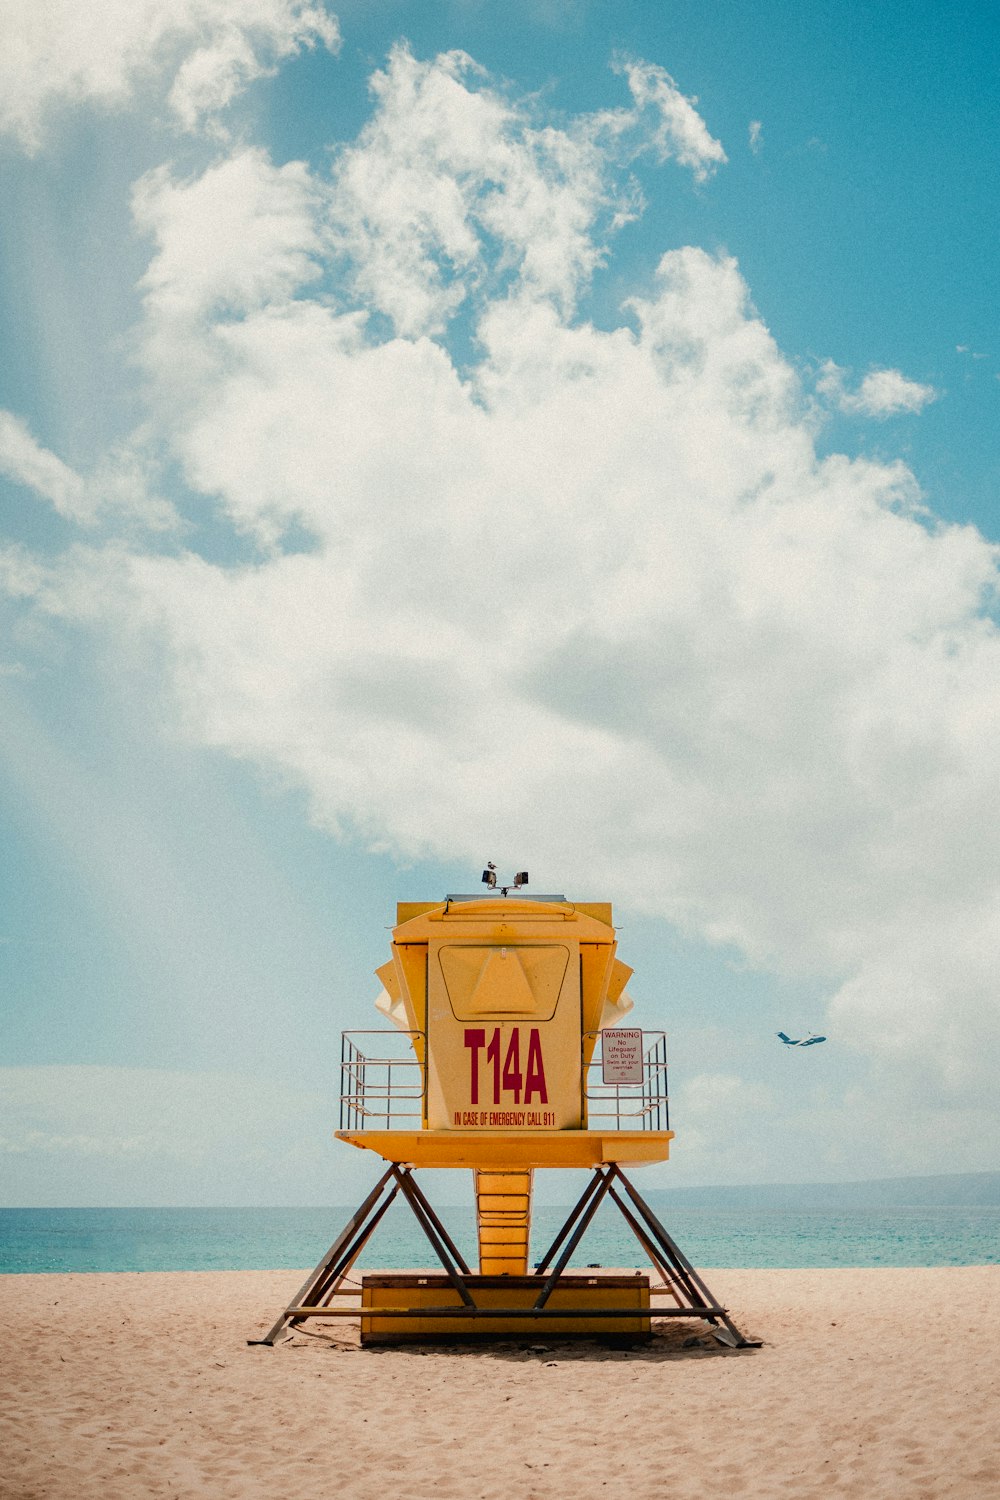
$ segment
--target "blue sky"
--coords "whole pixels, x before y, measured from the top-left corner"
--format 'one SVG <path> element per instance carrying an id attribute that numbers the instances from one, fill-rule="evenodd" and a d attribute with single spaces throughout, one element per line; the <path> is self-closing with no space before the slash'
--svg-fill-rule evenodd
<path id="1" fill-rule="evenodd" d="M 615 902 L 639 1020 L 670 1032 L 675 1155 L 657 1184 L 821 1179 L 990 1168 L 996 1161 L 997 716 L 997 152 L 995 15 L 898 5 L 324 4 L 287 0 L 91 6 L 7 0 L 0 111 L 0 756 L 3 1201 L 11 1203 L 345 1202 L 370 1172 L 366 1160 L 331 1144 L 340 1028 L 368 1025 L 395 901 L 468 888 L 486 859 L 531 871 L 533 887 Z M 777 1044 L 776 1030 L 825 1030 L 828 1044 L 800 1055 Z"/>

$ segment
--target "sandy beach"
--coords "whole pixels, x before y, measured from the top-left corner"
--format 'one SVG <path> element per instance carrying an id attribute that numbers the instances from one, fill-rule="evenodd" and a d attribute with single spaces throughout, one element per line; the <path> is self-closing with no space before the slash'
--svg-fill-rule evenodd
<path id="1" fill-rule="evenodd" d="M 1000 1266 L 929 1270 L 712 1271 L 705 1278 L 743 1330 L 764 1341 L 755 1351 L 683 1345 L 705 1325 L 673 1323 L 649 1345 L 626 1351 L 540 1339 L 537 1347 L 359 1349 L 356 1324 L 296 1335 L 272 1349 L 245 1343 L 267 1328 L 303 1278 L 294 1271 L 0 1276 L 5 1333 L 0 1388 L 0 1494 L 4 1500 L 77 1500 L 156 1496 L 252 1497 L 441 1500 L 530 1500 L 581 1496 L 694 1497 L 720 1491 L 728 1496 L 994 1497 L 1000 1493 Z"/>

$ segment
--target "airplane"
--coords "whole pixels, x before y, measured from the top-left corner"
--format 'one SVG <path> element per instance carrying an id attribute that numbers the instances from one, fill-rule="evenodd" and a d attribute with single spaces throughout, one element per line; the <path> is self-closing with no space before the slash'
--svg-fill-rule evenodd
<path id="1" fill-rule="evenodd" d="M 785 1045 L 792 1046 L 799 1046 L 804 1047 L 827 1041 L 826 1037 L 813 1034 L 804 1039 L 792 1039 L 782 1032 L 776 1033 Z"/>

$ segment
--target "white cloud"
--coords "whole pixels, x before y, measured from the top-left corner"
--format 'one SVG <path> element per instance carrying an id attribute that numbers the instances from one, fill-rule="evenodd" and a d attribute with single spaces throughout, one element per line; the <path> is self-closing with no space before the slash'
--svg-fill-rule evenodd
<path id="1" fill-rule="evenodd" d="M 619 327 L 601 331 L 575 316 L 572 300 L 601 256 L 614 211 L 615 135 L 590 121 L 550 130 L 503 100 L 459 57 L 421 65 L 401 51 L 379 77 L 374 120 L 324 183 L 298 164 L 275 168 L 260 151 L 236 153 L 193 182 L 149 177 L 137 197 L 139 220 L 158 246 L 147 274 L 142 354 L 153 383 L 151 419 L 190 484 L 261 545 L 258 562 L 227 568 L 199 557 L 92 547 L 17 579 L 47 609 L 100 617 L 132 647 L 146 639 L 191 738 L 267 767 L 306 789 L 317 824 L 405 854 L 523 862 L 659 915 L 783 972 L 826 975 L 840 1043 L 878 1062 L 883 1113 L 908 1118 L 914 1078 L 933 1079 L 942 1100 L 974 1109 L 996 1073 L 998 1004 L 985 960 L 1000 936 L 1000 856 L 989 834 L 1000 791 L 992 734 L 1000 685 L 1000 640 L 984 606 L 996 596 L 997 552 L 972 528 L 933 526 L 915 514 L 920 491 L 906 466 L 815 454 L 815 409 L 754 309 L 735 262 L 691 248 L 670 251 Z M 461 376 L 444 343 L 430 338 L 462 300 L 474 324 L 476 364 Z M 312 546 L 283 553 L 281 538 L 294 527 Z M 395 335 L 365 317 L 372 305 L 395 320 Z"/>
<path id="2" fill-rule="evenodd" d="M 905 412 L 916 413 L 938 398 L 940 393 L 932 386 L 908 379 L 899 370 L 883 369 L 868 372 L 855 392 L 848 391 L 846 383 L 846 372 L 832 361 L 826 361 L 821 368 L 816 389 L 843 412 L 881 418 Z"/>
<path id="3" fill-rule="evenodd" d="M 348 1202 L 363 1179 L 352 1161 L 334 1160 L 329 1098 L 323 1093 L 241 1073 L 74 1065 L 0 1068 L 0 1146 L 6 1203 L 70 1206 L 98 1201 L 104 1204 L 328 1202 L 332 1186 Z"/>
<path id="4" fill-rule="evenodd" d="M 624 74 L 639 110 L 651 110 L 658 117 L 652 140 L 662 159 L 674 157 L 683 165 L 690 168 L 697 181 L 703 181 L 727 158 L 721 143 L 711 136 L 702 118 L 696 109 L 697 97 L 684 97 L 670 75 L 662 68 L 636 59 L 622 58 L 616 66 Z"/>
<path id="5" fill-rule="evenodd" d="M 237 314 L 284 300 L 303 283 L 320 274 L 314 258 L 321 242 L 314 222 L 318 196 L 301 162 L 273 168 L 262 151 L 249 148 L 225 159 L 192 182 L 176 185 L 163 169 L 149 174 L 135 186 L 133 209 L 138 228 L 158 240 L 158 252 L 141 282 L 150 318 L 158 324 L 189 324 L 210 315 Z"/>
<path id="6" fill-rule="evenodd" d="M 87 524 L 93 520 L 93 506 L 82 479 L 55 455 L 37 443 L 25 423 L 13 413 L 0 410 L 0 473 L 31 489 L 50 502 L 59 513 L 80 523 Z"/>
<path id="7" fill-rule="evenodd" d="M 4 1115 L 0 1139 L 0 1152 L 9 1156 L 67 1152 L 112 1157 L 164 1157 L 206 1162 L 218 1148 L 221 1134 L 243 1135 L 247 1152 L 259 1146 L 259 1136 L 275 1128 L 277 1118 L 289 1105 L 289 1088 L 272 1083 L 262 1090 L 259 1081 L 229 1073 L 76 1065 L 3 1068 L 1 1093 Z"/>
<path id="8" fill-rule="evenodd" d="M 885 369 L 871 372 L 865 376 L 857 393 L 857 400 L 862 411 L 877 416 L 884 416 L 899 412 L 916 412 L 937 398 L 938 393 L 932 386 L 913 381 L 902 375 L 899 371 Z"/>
<path id="9" fill-rule="evenodd" d="M 664 1174 L 661 1181 L 680 1184 L 687 1182 L 735 1182 L 766 1179 L 775 1170 L 772 1138 L 775 1120 L 779 1115 L 778 1102 L 768 1086 L 749 1082 L 736 1073 L 696 1073 L 671 1095 L 671 1115 L 683 1123 L 673 1147 L 669 1176 Z"/>
<path id="10" fill-rule="evenodd" d="M 751 152 L 755 155 L 759 154 L 763 147 L 762 126 L 762 122 L 758 120 L 753 120 L 749 123 L 748 132 L 748 140 Z"/>
<path id="11" fill-rule="evenodd" d="M 251 80 L 274 71 L 277 62 L 317 43 L 335 51 L 340 41 L 336 20 L 324 4 L 303 0 L 97 0 L 83 5 L 77 0 L 0 0 L 0 25 L 5 41 L 0 53 L 0 133 L 11 134 L 31 151 L 40 145 L 50 115 L 60 107 L 86 103 L 114 110 L 125 109 L 139 89 L 153 80 L 172 79 L 168 101 L 180 125 L 196 129 L 204 117 L 223 108 Z"/>
<path id="12" fill-rule="evenodd" d="M 439 333 L 477 287 L 497 296 L 512 277 L 523 294 L 554 297 L 568 313 L 604 256 L 604 237 L 638 211 L 635 186 L 614 181 L 615 156 L 651 148 L 676 157 L 704 177 L 707 162 L 725 158 L 690 105 L 678 95 L 675 110 L 684 127 L 666 124 L 673 85 L 661 71 L 636 62 L 625 70 L 640 107 L 582 117 L 560 130 L 484 84 L 481 71 L 465 53 L 452 52 L 425 63 L 399 45 L 372 83 L 377 109 L 355 145 L 338 154 L 330 194 L 329 227 L 334 246 L 345 260 L 348 283 L 366 306 L 387 313 L 402 334 Z"/>
<path id="13" fill-rule="evenodd" d="M 39 444 L 22 419 L 13 413 L 0 410 L 0 474 L 31 490 L 50 503 L 59 514 L 78 525 L 93 527 L 105 512 L 128 513 L 153 530 L 171 529 L 177 522 L 172 506 L 152 493 L 141 453 L 126 443 L 105 454 L 93 475 L 81 476 L 50 451 Z"/>

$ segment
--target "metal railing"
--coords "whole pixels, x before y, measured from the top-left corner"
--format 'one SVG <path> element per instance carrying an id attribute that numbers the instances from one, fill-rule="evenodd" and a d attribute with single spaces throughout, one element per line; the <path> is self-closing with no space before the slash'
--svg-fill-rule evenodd
<path id="1" fill-rule="evenodd" d="M 340 1104 L 340 1129 L 346 1131 L 419 1129 L 422 1123 L 426 1071 L 415 1051 L 415 1043 L 424 1033 L 392 1030 L 342 1032 Z M 587 1033 L 583 1043 L 594 1042 L 593 1056 L 583 1073 L 583 1093 L 588 1127 L 608 1131 L 662 1131 L 669 1130 L 666 1041 L 665 1032 L 643 1031 L 641 1081 L 633 1084 L 604 1084 L 602 1032 Z"/>
<path id="2" fill-rule="evenodd" d="M 342 1032 L 340 1106 L 340 1130 L 411 1130 L 420 1127 L 423 1116 L 424 1068 L 414 1051 L 413 1042 L 423 1033 L 384 1030 Z M 365 1038 L 366 1052 L 355 1038 Z"/>
<path id="3" fill-rule="evenodd" d="M 666 1033 L 659 1031 L 642 1031 L 641 1081 L 628 1084 L 604 1083 L 602 1032 L 588 1033 L 584 1039 L 595 1038 L 594 1054 L 586 1069 L 584 1089 L 588 1127 L 608 1130 L 667 1131 L 669 1127 Z"/>

